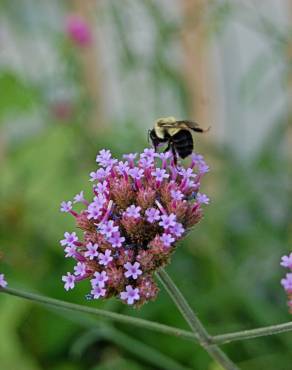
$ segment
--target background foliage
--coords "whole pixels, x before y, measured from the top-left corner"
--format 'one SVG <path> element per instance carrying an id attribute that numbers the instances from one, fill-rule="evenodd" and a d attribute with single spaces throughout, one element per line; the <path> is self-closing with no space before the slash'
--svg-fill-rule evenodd
<path id="1" fill-rule="evenodd" d="M 268 128 L 254 127 L 261 134 L 253 153 L 246 156 L 233 144 L 240 139 L 240 124 L 228 116 L 222 140 L 217 140 L 215 120 L 213 137 L 197 137 L 197 150 L 205 155 L 212 170 L 202 185 L 212 200 L 203 220 L 177 250 L 168 271 L 211 333 L 221 333 L 287 321 L 286 297 L 278 283 L 283 272 L 279 265 L 280 256 L 289 251 L 291 242 L 291 127 L 289 104 L 291 80 L 291 29 L 265 15 L 260 9 L 229 1 L 205 1 L 191 12 L 187 18 L 179 9 L 176 1 L 160 1 L 90 2 L 95 11 L 89 15 L 80 1 L 65 1 L 49 6 L 45 1 L 1 1 L 0 7 L 2 55 L 0 51 L 0 172 L 0 232 L 1 272 L 5 272 L 10 285 L 78 303 L 100 307 L 185 328 L 185 323 L 165 292 L 161 291 L 157 300 L 136 311 L 113 300 L 108 302 L 86 302 L 84 297 L 86 290 L 85 283 L 69 294 L 64 292 L 60 276 L 73 267 L 70 261 L 65 261 L 58 243 L 65 230 L 73 230 L 75 222 L 59 213 L 59 201 L 71 198 L 81 189 L 89 192 L 88 174 L 95 166 L 94 159 L 98 150 L 109 147 L 115 155 L 141 150 L 147 145 L 147 131 L 156 117 L 172 114 L 189 118 L 196 109 L 197 96 L 189 87 L 188 77 L 180 60 L 185 51 L 179 35 L 188 31 L 188 24 L 204 24 L 204 45 L 219 45 L 227 26 L 233 22 L 240 22 L 244 27 L 251 28 L 270 50 L 269 57 L 263 52 L 253 58 L 253 50 L 244 50 L 251 55 L 252 61 L 239 80 L 230 82 L 235 93 L 237 118 L 247 114 L 259 106 L 268 108 L 275 101 L 273 79 L 276 75 L 284 103 L 270 118 L 273 124 Z M 216 369 L 206 353 L 193 343 L 159 334 L 86 318 L 76 314 L 53 311 L 7 296 L 0 296 L 0 360 L 2 369 L 17 370 L 193 369 Z M 289 369 L 291 365 L 291 333 L 225 345 L 224 349 L 242 369 Z M 80 48 L 69 41 L 64 29 L 67 15 L 74 11 L 86 16 L 98 38 L 107 42 L 88 47 L 95 50 L 95 59 L 86 48 Z M 149 34 L 136 27 L 142 18 L 144 24 L 151 25 Z M 228 85 L 222 84 L 216 94 L 229 95 Z M 88 61 L 101 63 L 99 75 Z M 247 126 L 251 141 L 254 134 L 253 128 Z M 105 46 L 111 53 L 103 59 Z M 227 50 L 232 61 L 234 50 Z M 124 99 L 116 99 L 118 92 Z M 196 69 L 196 57 L 192 64 Z"/>

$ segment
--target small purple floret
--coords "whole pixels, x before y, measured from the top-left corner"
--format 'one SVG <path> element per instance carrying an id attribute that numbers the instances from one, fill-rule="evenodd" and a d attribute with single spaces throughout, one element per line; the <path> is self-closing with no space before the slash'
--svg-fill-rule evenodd
<path id="1" fill-rule="evenodd" d="M 207 195 L 202 193 L 198 193 L 196 198 L 198 202 L 198 203 L 203 204 L 209 204 L 210 200 Z"/>
<path id="2" fill-rule="evenodd" d="M 82 190 L 80 193 L 75 195 L 74 199 L 74 203 L 82 203 L 86 202 L 84 197 L 84 193 Z"/>
<path id="3" fill-rule="evenodd" d="M 145 211 L 146 218 L 148 222 L 153 223 L 156 221 L 160 220 L 160 211 L 158 209 L 154 208 L 150 208 Z"/>
<path id="4" fill-rule="evenodd" d="M 84 252 L 84 256 L 90 258 L 88 259 L 92 260 L 99 255 L 98 248 L 98 244 L 96 243 L 94 244 L 90 242 L 86 245 L 87 249 L 85 253 Z"/>
<path id="5" fill-rule="evenodd" d="M 159 225 L 163 227 L 166 230 L 171 227 L 174 227 L 176 223 L 176 215 L 172 213 L 169 215 L 162 215 L 161 218 L 161 222 L 160 220 Z"/>
<path id="6" fill-rule="evenodd" d="M 65 256 L 66 258 L 70 257 L 74 257 L 76 254 L 76 248 L 78 248 L 74 245 L 70 246 L 65 247 L 64 251 L 66 252 Z"/>
<path id="7" fill-rule="evenodd" d="M 74 266 L 74 274 L 77 276 L 82 276 L 86 275 L 86 264 L 82 262 L 78 262 L 76 266 Z"/>
<path id="8" fill-rule="evenodd" d="M 99 264 L 102 265 L 107 266 L 113 259 L 113 257 L 111 257 L 111 250 L 107 249 L 106 251 L 105 249 L 105 253 L 99 253 L 98 257 L 99 261 Z"/>
<path id="9" fill-rule="evenodd" d="M 111 244 L 113 248 L 118 248 L 122 247 L 122 243 L 125 241 L 125 237 L 122 237 L 120 234 L 120 232 L 117 232 L 113 233 L 111 237 L 108 240 Z"/>
<path id="10" fill-rule="evenodd" d="M 75 245 L 75 244 L 78 240 L 78 238 L 75 231 L 70 234 L 69 232 L 65 232 L 64 235 L 65 239 L 61 240 L 60 242 L 61 246 L 67 246 L 71 247 Z"/>
<path id="11" fill-rule="evenodd" d="M 133 205 L 132 205 L 127 208 L 125 213 L 124 213 L 127 217 L 131 217 L 136 219 L 140 217 L 140 215 L 141 207 Z"/>
<path id="12" fill-rule="evenodd" d="M 160 239 L 163 243 L 165 247 L 170 247 L 171 245 L 175 240 L 172 236 L 172 235 L 167 233 L 163 233 L 163 234 L 160 238 Z"/>
<path id="13" fill-rule="evenodd" d="M 139 290 L 138 288 L 134 288 L 130 285 L 127 285 L 126 287 L 126 291 L 121 292 L 120 295 L 121 299 L 127 301 L 128 306 L 129 305 L 132 305 L 135 301 L 140 299 Z"/>
<path id="14" fill-rule="evenodd" d="M 292 269 L 292 254 L 291 252 L 289 256 L 284 256 L 281 258 L 281 262 L 280 265 L 284 267 L 286 267 Z"/>
<path id="15" fill-rule="evenodd" d="M 65 274 L 62 278 L 62 280 L 65 284 L 64 283 L 64 288 L 67 292 L 69 289 L 73 289 L 75 286 L 75 279 L 76 279 L 74 275 L 69 272 L 68 271 L 66 276 Z"/>
<path id="16" fill-rule="evenodd" d="M 164 179 L 169 178 L 169 174 L 167 173 L 165 169 L 157 168 L 156 167 L 155 171 L 151 172 L 152 176 L 155 177 L 158 182 L 162 182 Z"/>
<path id="17" fill-rule="evenodd" d="M 100 166 L 105 167 L 109 165 L 109 161 L 110 161 L 112 156 L 110 150 L 108 150 L 102 149 L 99 153 L 96 158 L 96 162 L 99 163 Z"/>
<path id="18" fill-rule="evenodd" d="M 281 284 L 287 292 L 292 292 L 292 273 L 288 273 L 287 272 L 286 277 L 281 280 Z"/>
<path id="19" fill-rule="evenodd" d="M 133 167 L 135 168 L 131 168 L 128 172 L 131 177 L 135 180 L 139 180 L 143 178 L 144 174 L 144 170 L 142 169 L 137 168 L 139 167 Z"/>
<path id="20" fill-rule="evenodd" d="M 97 285 L 98 286 L 96 286 L 91 290 L 91 294 L 92 294 L 94 299 L 99 299 L 100 297 L 104 297 L 106 293 L 106 289 L 103 288 Z"/>
<path id="21" fill-rule="evenodd" d="M 171 194 L 172 199 L 178 201 L 182 200 L 184 198 L 184 194 L 179 190 L 171 190 L 170 194 Z"/>
<path id="22" fill-rule="evenodd" d="M 137 279 L 139 275 L 141 275 L 143 270 L 139 269 L 140 265 L 140 263 L 136 262 L 133 264 L 129 263 L 131 262 L 126 262 L 128 263 L 124 264 L 124 268 L 127 270 L 124 274 L 127 278 L 132 277 L 133 279 Z"/>
<path id="23" fill-rule="evenodd" d="M 67 213 L 71 211 L 72 209 L 72 203 L 71 201 L 65 202 L 67 201 L 63 201 L 61 204 L 60 210 L 61 212 L 65 212 Z"/>
<path id="24" fill-rule="evenodd" d="M 119 227 L 114 225 L 114 222 L 111 220 L 104 222 L 99 225 L 99 229 L 100 233 L 106 237 L 107 238 L 111 238 L 113 234 L 119 231 Z"/>
<path id="25" fill-rule="evenodd" d="M 91 283 L 92 287 L 98 286 L 102 288 L 106 285 L 105 284 L 108 280 L 109 279 L 105 271 L 101 271 L 103 272 L 95 272 L 94 275 L 94 279 L 91 279 Z"/>

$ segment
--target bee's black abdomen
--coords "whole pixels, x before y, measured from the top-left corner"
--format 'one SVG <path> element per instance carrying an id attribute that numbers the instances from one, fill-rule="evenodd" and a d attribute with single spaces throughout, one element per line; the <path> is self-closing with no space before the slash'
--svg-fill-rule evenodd
<path id="1" fill-rule="evenodd" d="M 172 141 L 176 150 L 178 154 L 181 158 L 185 158 L 192 153 L 193 149 L 193 139 L 191 133 L 187 130 L 180 130 L 179 132 L 172 136 Z"/>

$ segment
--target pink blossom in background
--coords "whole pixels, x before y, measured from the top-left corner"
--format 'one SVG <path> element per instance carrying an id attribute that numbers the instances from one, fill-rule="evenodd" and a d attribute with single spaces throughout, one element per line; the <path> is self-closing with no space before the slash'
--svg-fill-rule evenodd
<path id="1" fill-rule="evenodd" d="M 78 15 L 70 15 L 66 20 L 66 32 L 68 36 L 75 44 L 79 46 L 84 47 L 91 45 L 92 41 L 92 32 L 90 27 L 88 23 L 87 23 L 85 19 Z"/>

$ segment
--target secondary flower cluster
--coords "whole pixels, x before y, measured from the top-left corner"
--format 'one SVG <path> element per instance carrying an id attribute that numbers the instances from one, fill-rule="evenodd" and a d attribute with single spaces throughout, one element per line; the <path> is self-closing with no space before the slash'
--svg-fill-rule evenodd
<path id="1" fill-rule="evenodd" d="M 4 288 L 7 287 L 8 284 L 6 280 L 5 281 L 5 277 L 4 274 L 0 274 L 0 288 Z"/>
<path id="2" fill-rule="evenodd" d="M 60 211 L 69 213 L 75 217 L 77 226 L 84 232 L 80 239 L 75 232 L 65 232 L 64 237 L 60 242 L 66 257 L 72 257 L 76 262 L 73 273 L 68 272 L 62 279 L 66 290 L 73 289 L 76 283 L 87 278 L 90 282 L 91 288 L 87 298 L 92 299 L 117 297 L 127 304 L 139 306 L 156 297 L 158 289 L 153 277 L 155 271 L 168 263 L 177 243 L 202 217 L 201 205 L 210 203 L 208 197 L 199 192 L 201 178 L 209 169 L 201 155 L 192 154 L 191 162 L 187 168 L 174 164 L 173 157 L 169 152 L 158 154 L 152 149 L 147 149 L 139 155 L 135 153 L 124 155 L 123 162 L 113 158 L 109 150 L 101 150 L 95 159 L 100 168 L 90 173 L 90 180 L 93 184 L 93 199 L 85 199 L 83 191 L 76 195 L 73 201 L 62 202 Z M 74 203 L 81 203 L 85 208 L 78 213 L 73 208 Z"/>
<path id="3" fill-rule="evenodd" d="M 283 256 L 281 260 L 281 266 L 282 266 L 289 269 L 291 272 L 287 273 L 285 277 L 286 278 L 281 279 L 281 284 L 285 290 L 288 296 L 288 300 L 289 312 L 292 313 L 292 253 L 291 252 L 289 256 Z"/>

